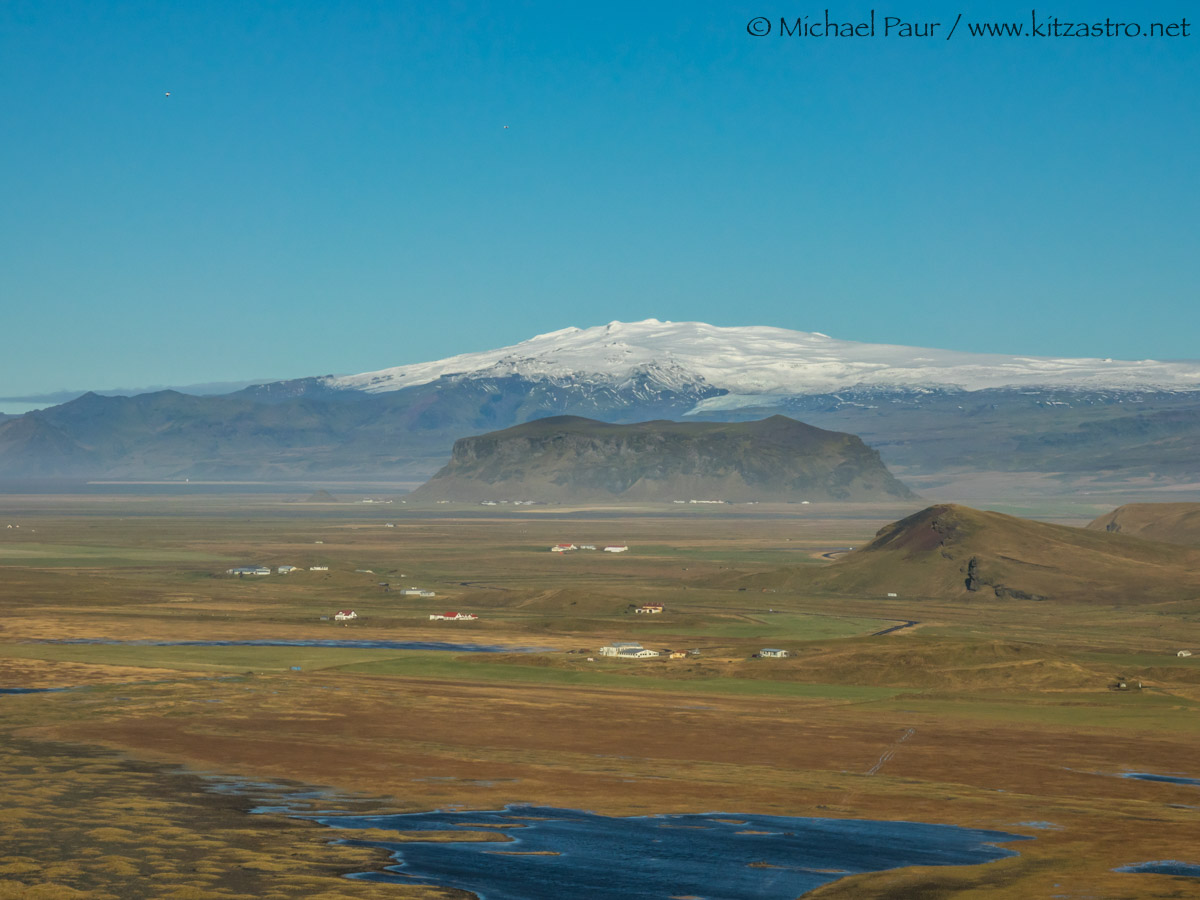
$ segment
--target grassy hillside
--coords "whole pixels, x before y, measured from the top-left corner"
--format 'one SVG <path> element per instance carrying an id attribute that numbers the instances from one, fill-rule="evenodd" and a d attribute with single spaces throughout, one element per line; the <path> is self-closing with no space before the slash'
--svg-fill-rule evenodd
<path id="1" fill-rule="evenodd" d="M 1200 547 L 1200 503 L 1136 503 L 1125 505 L 1091 522 L 1087 528 L 1164 542 Z"/>
<path id="2" fill-rule="evenodd" d="M 800 566 L 752 577 L 748 582 L 760 587 L 811 588 L 881 596 L 893 593 L 909 598 L 931 597 L 989 602 L 1008 599 L 1088 601 L 1121 605 L 1179 600 L 1200 595 L 1200 551 L 1111 532 L 1045 523 L 954 505 L 934 506 L 882 528 L 871 542 L 823 570 Z"/>

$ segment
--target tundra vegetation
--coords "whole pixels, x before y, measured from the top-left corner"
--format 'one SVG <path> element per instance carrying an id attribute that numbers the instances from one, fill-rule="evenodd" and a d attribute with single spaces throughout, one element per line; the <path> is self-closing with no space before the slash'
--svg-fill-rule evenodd
<path id="1" fill-rule="evenodd" d="M 331 845 L 319 826 L 277 815 L 249 815 L 250 800 L 215 785 L 276 784 L 280 790 L 320 791 L 319 809 L 422 811 L 457 805 L 496 810 L 509 802 L 591 809 L 605 814 L 717 812 L 908 820 L 1026 833 L 1017 856 L 980 867 L 914 868 L 843 878 L 814 897 L 1186 897 L 1197 882 L 1161 874 L 1118 873 L 1116 867 L 1169 858 L 1199 863 L 1198 788 L 1184 783 L 1115 778 L 1128 771 L 1200 777 L 1200 589 L 1188 572 L 1193 551 L 1101 529 L 1081 530 L 1109 509 L 1077 509 L 1052 527 L 946 507 L 885 531 L 868 555 L 845 554 L 920 504 L 405 511 L 399 504 L 297 503 L 310 493 L 200 496 L 0 495 L 0 688 L 66 690 L 0 695 L 0 898 L 462 898 L 462 892 L 345 879 L 389 862 L 380 850 Z M 179 641 L 453 641 L 536 649 L 489 654 L 333 646 L 171 644 Z M 597 648 L 618 639 L 689 653 L 679 660 L 602 657 Z M 627 553 L 547 552 L 557 543 L 629 544 Z M 225 574 L 236 565 L 271 565 L 269 577 Z M 445 609 L 472 612 L 476 621 L 429 621 Z M 436 591 L 436 600 L 400 595 L 404 585 Z M 788 659 L 754 658 L 759 649 L 782 648 Z M 663 604 L 664 613 L 636 616 L 639 604 Z M 984 589 L 967 589 L 970 560 Z M 358 618 L 334 623 L 337 610 L 354 609 Z"/>

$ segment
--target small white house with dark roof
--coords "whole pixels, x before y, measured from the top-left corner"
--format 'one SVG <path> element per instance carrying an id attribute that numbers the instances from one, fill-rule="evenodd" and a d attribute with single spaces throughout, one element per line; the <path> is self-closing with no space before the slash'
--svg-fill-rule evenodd
<path id="1" fill-rule="evenodd" d="M 336 613 L 334 617 L 334 621 L 346 621 L 359 618 L 354 610 L 341 610 Z"/>
<path id="2" fill-rule="evenodd" d="M 767 648 L 759 651 L 758 656 L 762 658 L 788 658 L 790 655 L 788 651 L 781 649 Z"/>

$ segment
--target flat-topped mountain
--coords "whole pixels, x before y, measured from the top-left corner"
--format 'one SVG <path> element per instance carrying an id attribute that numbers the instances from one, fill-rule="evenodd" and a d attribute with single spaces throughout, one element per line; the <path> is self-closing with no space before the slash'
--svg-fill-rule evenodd
<path id="1" fill-rule="evenodd" d="M 689 500 L 768 501 L 889 500 L 913 498 L 913 494 L 888 472 L 877 454 L 854 435 L 823 430 L 782 416 L 741 423 L 652 421 L 619 426 L 576 416 L 556 416 L 456 441 L 450 462 L 412 495 L 411 501 L 513 499 L 559 502 L 656 501 Z"/>
<path id="2" fill-rule="evenodd" d="M 936 505 L 883 527 L 872 541 L 828 567 L 814 571 L 811 567 L 791 568 L 748 578 L 754 586 L 801 589 L 822 588 L 838 592 L 884 596 L 891 592 L 908 599 L 933 598 L 983 602 L 1012 599 L 1059 600 L 1123 604 L 1157 602 L 1195 597 L 1200 590 L 1200 551 L 1111 532 L 1046 523 L 958 505 Z"/>
<path id="3" fill-rule="evenodd" d="M 1113 533 L 1140 537 L 1150 540 L 1200 547 L 1200 503 L 1175 502 L 1171 503 L 1138 503 L 1126 504 L 1094 520 L 1086 527 Z"/>

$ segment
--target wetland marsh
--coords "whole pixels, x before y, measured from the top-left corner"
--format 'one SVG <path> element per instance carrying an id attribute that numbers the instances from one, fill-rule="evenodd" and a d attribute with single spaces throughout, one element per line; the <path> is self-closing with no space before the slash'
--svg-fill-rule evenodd
<path id="1" fill-rule="evenodd" d="M 5 549 L 0 607 L 0 686 L 23 691 L 0 699 L 0 747 L 5 755 L 0 897 L 466 897 L 462 890 L 430 883 L 378 884 L 343 877 L 389 865 L 386 847 L 327 848 L 328 831 L 278 813 L 251 816 L 248 801 L 203 790 L 198 776 L 261 781 L 386 801 L 394 815 L 529 805 L 618 817 L 697 816 L 718 809 L 802 819 L 906 821 L 1031 837 L 1010 856 L 981 865 L 924 866 L 847 874 L 810 891 L 812 897 L 991 896 L 1177 897 L 1196 886 L 1179 871 L 1116 872 L 1137 859 L 1197 864 L 1194 773 L 1200 770 L 1200 675 L 1176 647 L 1199 643 L 1200 601 L 1105 606 L 738 590 L 738 578 L 780 566 L 828 565 L 822 554 L 861 543 L 896 513 L 891 509 L 725 518 L 717 514 L 405 516 L 348 503 L 313 508 L 260 494 L 246 497 L 0 496 L 0 513 L 24 527 L 0 533 Z M 597 648 L 616 639 L 689 652 L 683 659 L 620 660 L 598 656 Z M 294 575 L 238 580 L 223 572 L 248 560 L 307 567 Z M 628 543 L 627 554 L 550 554 L 547 547 L 564 540 Z M 546 649 L 530 652 L 407 649 L 409 642 Z M 434 600 L 383 592 L 380 581 L 436 590 Z M 451 608 L 479 614 L 473 622 L 430 622 L 428 614 Z M 320 619 L 347 607 L 359 611 L 348 627 Z M 1110 691 L 1116 675 L 1145 684 L 1142 691 Z M 789 649 L 789 659 L 752 659 L 763 646 Z M 78 816 L 80 796 L 97 812 L 87 829 Z M 663 604 L 661 616 L 634 615 L 633 606 Z M 1111 777 L 1121 773 L 1165 773 L 1155 780 Z"/>

